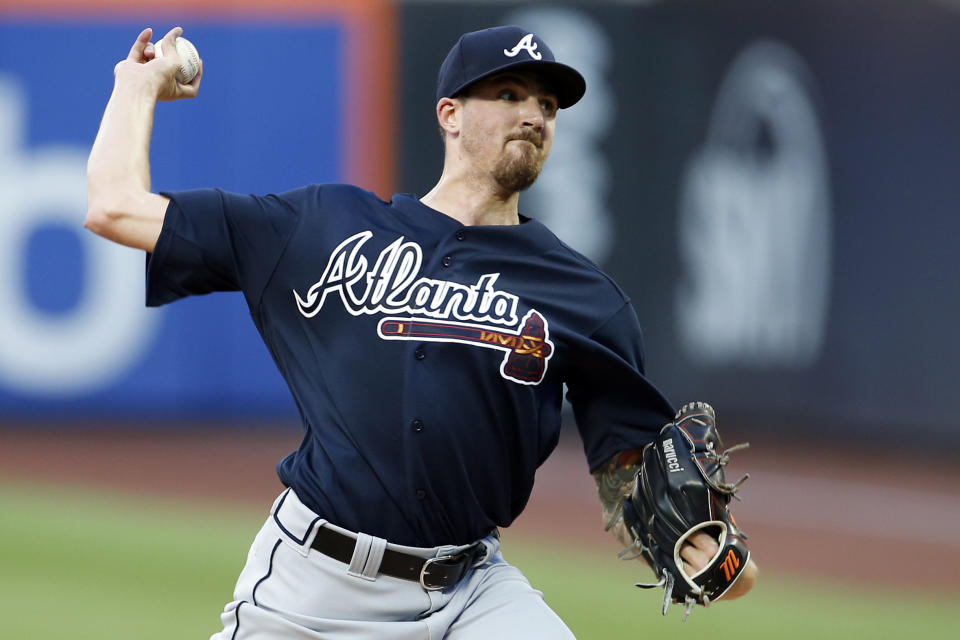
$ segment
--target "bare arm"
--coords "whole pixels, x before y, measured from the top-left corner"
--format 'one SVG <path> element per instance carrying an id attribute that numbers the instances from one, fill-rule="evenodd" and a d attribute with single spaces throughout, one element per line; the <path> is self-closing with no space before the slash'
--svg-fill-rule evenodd
<path id="1" fill-rule="evenodd" d="M 155 105 L 158 100 L 171 100 L 194 97 L 198 92 L 203 68 L 189 85 L 180 84 L 174 79 L 181 63 L 173 41 L 183 32 L 178 26 L 164 37 L 164 51 L 172 54 L 156 60 L 150 40 L 153 31 L 148 28 L 140 33 L 126 58 L 115 66 L 115 84 L 88 160 L 88 210 L 85 227 L 111 241 L 152 252 L 159 236 L 168 202 L 167 198 L 151 192 L 149 149 Z"/>
<path id="2" fill-rule="evenodd" d="M 642 457 L 642 450 L 629 450 L 613 456 L 592 475 L 596 483 L 601 504 L 604 526 L 625 546 L 630 546 L 632 540 L 621 517 L 621 506 L 624 498 L 631 493 L 635 477 L 640 468 Z M 681 548 L 680 555 L 684 562 L 684 569 L 691 576 L 709 564 L 719 550 L 719 545 L 713 537 L 702 531 L 690 536 Z M 737 581 L 721 599 L 732 600 L 744 595 L 752 589 L 759 574 L 759 569 L 751 558 Z"/>
<path id="3" fill-rule="evenodd" d="M 623 499 L 631 493 L 635 476 L 639 470 L 642 457 L 642 450 L 630 450 L 615 455 L 593 474 L 597 487 L 602 509 L 602 515 L 605 529 L 609 531 L 625 546 L 631 545 L 632 541 L 620 516 Z"/>

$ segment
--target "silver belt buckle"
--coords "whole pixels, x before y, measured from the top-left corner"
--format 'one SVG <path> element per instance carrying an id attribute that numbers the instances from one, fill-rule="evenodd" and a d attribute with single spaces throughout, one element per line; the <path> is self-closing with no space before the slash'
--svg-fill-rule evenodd
<path id="1" fill-rule="evenodd" d="M 427 559 L 424 563 L 421 569 L 419 580 L 420 585 L 427 591 L 437 591 L 445 589 L 445 585 L 437 586 L 428 586 L 425 582 L 429 566 L 434 563 L 446 561 L 453 559 L 455 555 L 446 555 Z"/>

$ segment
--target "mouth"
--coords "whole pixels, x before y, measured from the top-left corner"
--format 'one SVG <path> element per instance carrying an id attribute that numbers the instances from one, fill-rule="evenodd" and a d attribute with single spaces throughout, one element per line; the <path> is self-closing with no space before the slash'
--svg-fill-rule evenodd
<path id="1" fill-rule="evenodd" d="M 516 137 L 512 137 L 508 139 L 508 142 L 515 141 L 526 142 L 532 145 L 538 149 L 542 149 L 542 139 L 532 136 L 518 136 Z"/>

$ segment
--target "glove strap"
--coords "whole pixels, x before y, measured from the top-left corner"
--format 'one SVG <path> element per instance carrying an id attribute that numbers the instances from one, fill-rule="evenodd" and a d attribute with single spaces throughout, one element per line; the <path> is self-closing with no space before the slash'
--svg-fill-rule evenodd
<path id="1" fill-rule="evenodd" d="M 737 582 L 750 559 L 750 551 L 739 537 L 731 537 L 726 546 L 721 548 L 721 552 L 718 556 L 706 569 L 701 575 L 700 581 L 706 593 L 713 594 L 713 600 L 721 597 Z"/>

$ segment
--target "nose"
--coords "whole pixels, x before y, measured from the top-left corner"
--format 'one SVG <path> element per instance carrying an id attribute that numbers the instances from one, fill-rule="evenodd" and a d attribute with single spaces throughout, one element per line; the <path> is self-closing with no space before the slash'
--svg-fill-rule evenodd
<path id="1" fill-rule="evenodd" d="M 521 114 L 524 127 L 530 127 L 539 132 L 543 130 L 545 123 L 545 117 L 540 104 L 540 100 L 535 96 L 530 96 L 523 101 Z"/>

